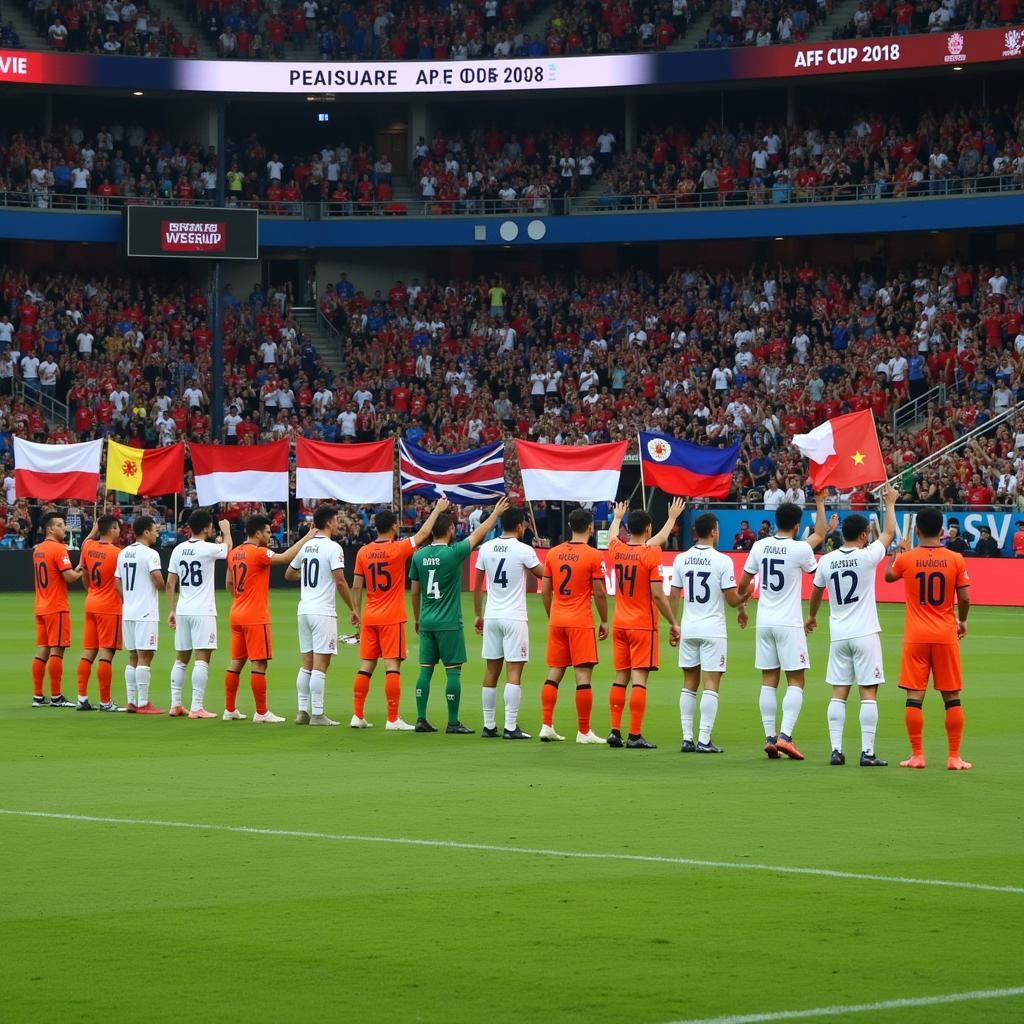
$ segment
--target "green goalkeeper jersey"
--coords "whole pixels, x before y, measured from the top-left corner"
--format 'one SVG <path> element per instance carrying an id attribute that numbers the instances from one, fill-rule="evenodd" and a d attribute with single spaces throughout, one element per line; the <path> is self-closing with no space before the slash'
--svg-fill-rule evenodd
<path id="1" fill-rule="evenodd" d="M 469 540 L 461 540 L 450 545 L 431 544 L 417 550 L 412 557 L 410 569 L 410 578 L 419 582 L 421 591 L 420 606 L 420 630 L 461 630 L 463 626 L 461 599 L 462 563 L 470 556 L 471 548 Z"/>

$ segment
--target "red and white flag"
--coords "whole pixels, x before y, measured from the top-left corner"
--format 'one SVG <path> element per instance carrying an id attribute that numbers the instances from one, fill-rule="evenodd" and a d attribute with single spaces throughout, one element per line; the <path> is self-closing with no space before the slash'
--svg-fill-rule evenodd
<path id="1" fill-rule="evenodd" d="M 288 469 L 289 441 L 283 440 L 254 446 L 225 446 L 190 444 L 190 455 L 195 476 L 198 503 L 204 506 L 222 502 L 286 502 L 289 495 L 289 476 Z"/>
<path id="2" fill-rule="evenodd" d="M 611 501 L 615 498 L 628 441 L 585 446 L 564 446 L 516 440 L 516 446 L 525 493 L 527 500 Z"/>
<path id="3" fill-rule="evenodd" d="M 888 476 L 878 440 L 873 414 L 868 409 L 830 419 L 806 433 L 793 436 L 793 443 L 809 461 L 809 475 L 816 490 L 831 486 L 842 490 L 885 481 Z"/>
<path id="4" fill-rule="evenodd" d="M 42 444 L 27 441 L 14 437 L 15 485 L 17 498 L 34 498 L 42 500 L 76 499 L 86 501 L 95 501 L 97 496 L 103 440 L 72 444 Z"/>
<path id="5" fill-rule="evenodd" d="M 302 499 L 332 499 L 354 504 L 392 504 L 394 495 L 394 445 L 392 440 L 359 444 L 338 444 L 299 438 L 296 444 L 296 497 Z"/>

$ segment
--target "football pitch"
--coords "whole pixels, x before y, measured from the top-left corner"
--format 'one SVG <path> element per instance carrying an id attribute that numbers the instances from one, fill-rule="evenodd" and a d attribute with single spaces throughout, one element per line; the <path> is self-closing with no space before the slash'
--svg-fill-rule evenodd
<path id="1" fill-rule="evenodd" d="M 374 678 L 367 709 L 372 731 L 347 729 L 357 648 L 343 645 L 328 677 L 327 713 L 344 721 L 340 729 L 294 727 L 295 593 L 276 591 L 270 707 L 289 721 L 274 726 L 30 708 L 32 635 L 31 595 L 0 596 L 0 735 L 1 1019 L 6 1022 L 335 1021 L 511 1022 L 567 1020 L 645 1024 L 692 1021 L 1004 1022 L 1024 1019 L 1022 827 L 1024 682 L 1021 610 L 976 608 L 964 646 L 967 773 L 946 772 L 942 704 L 933 692 L 925 702 L 926 772 L 903 771 L 895 764 L 908 753 L 897 674 L 902 607 L 881 605 L 888 682 L 881 692 L 877 749 L 890 768 L 860 769 L 856 698 L 849 702 L 845 768 L 828 766 L 825 609 L 811 642 L 812 667 L 796 738 L 808 761 L 768 761 L 762 751 L 752 629 L 733 633 L 715 736 L 724 756 L 680 755 L 676 655 L 663 639 L 662 670 L 652 680 L 645 732 L 658 751 L 576 746 L 572 684 L 566 680 L 554 719 L 564 744 L 518 743 L 444 734 L 444 675 L 435 673 L 430 712 L 439 734 L 385 733 L 382 670 Z M 544 648 L 543 611 L 531 597 L 533 660 L 526 670 L 521 726 L 537 735 Z M 471 660 L 463 672 L 463 722 L 480 730 L 479 639 L 466 627 Z M 611 644 L 605 641 L 595 679 L 594 731 L 606 733 Z M 153 702 L 166 708 L 173 638 L 165 626 L 153 675 Z M 73 699 L 81 628 L 81 595 L 76 595 L 63 692 Z M 226 607 L 206 707 L 222 710 Z M 403 675 L 402 717 L 414 719 L 415 642 Z M 124 703 L 123 654 L 115 662 L 115 699 Z M 238 707 L 253 712 L 246 673 Z"/>

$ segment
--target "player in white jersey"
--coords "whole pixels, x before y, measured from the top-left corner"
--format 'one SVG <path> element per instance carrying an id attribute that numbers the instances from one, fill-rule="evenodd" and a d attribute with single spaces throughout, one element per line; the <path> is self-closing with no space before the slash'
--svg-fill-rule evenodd
<path id="1" fill-rule="evenodd" d="M 152 660 L 158 645 L 159 625 L 159 594 L 165 584 L 159 555 L 155 548 L 159 534 L 158 528 L 151 516 L 137 517 L 132 525 L 136 541 L 122 550 L 117 559 L 115 587 L 122 596 L 123 645 L 129 656 L 125 671 L 128 713 L 163 714 L 163 710 L 154 707 L 149 700 L 149 690 Z"/>
<path id="2" fill-rule="evenodd" d="M 888 484 L 883 493 L 886 511 L 884 524 L 877 540 L 869 543 L 869 523 L 863 515 L 849 515 L 842 523 L 843 546 L 820 559 L 816 572 L 805 629 L 809 635 L 816 628 L 816 618 L 826 587 L 829 595 L 830 648 L 826 679 L 834 691 L 828 707 L 828 723 L 832 750 L 831 765 L 844 765 L 843 742 L 847 700 L 853 684 L 858 684 L 860 699 L 860 722 L 862 738 L 860 765 L 867 767 L 885 766 L 887 762 L 875 756 L 874 745 L 878 719 L 877 698 L 878 686 L 884 682 L 883 661 L 875 593 L 875 569 L 883 561 L 896 533 L 895 505 L 898 492 Z"/>
<path id="3" fill-rule="evenodd" d="M 765 732 L 765 751 L 770 759 L 777 759 L 781 752 L 796 760 L 803 760 L 803 756 L 793 742 L 792 735 L 802 706 L 805 675 L 809 662 L 802 609 L 802 574 L 816 571 L 814 552 L 826 535 L 824 496 L 822 491 L 815 496 L 817 509 L 814 531 L 806 541 L 796 540 L 803 513 L 799 506 L 785 501 L 775 512 L 777 530 L 774 536 L 756 541 L 749 552 L 740 581 L 740 597 L 749 596 L 754 579 L 759 583 L 755 638 L 755 667 L 763 671 L 759 705 Z M 777 693 L 782 670 L 786 673 L 787 687 L 783 700 L 781 729 L 776 735 Z"/>
<path id="4" fill-rule="evenodd" d="M 341 546 L 333 540 L 338 520 L 338 509 L 329 503 L 316 508 L 313 519 L 313 530 L 286 570 L 285 578 L 290 581 L 301 580 L 300 599 L 297 610 L 299 641 L 302 663 L 296 679 L 298 709 L 295 721 L 298 725 L 337 726 L 338 722 L 326 716 L 324 708 L 326 675 L 332 656 L 336 653 L 338 633 L 336 594 L 340 593 L 351 612 L 351 621 L 354 626 L 360 625 L 355 603 L 344 575 L 344 558 Z"/>
<path id="5" fill-rule="evenodd" d="M 232 545 L 229 521 L 223 519 L 219 524 L 222 543 L 214 543 L 211 539 L 215 533 L 214 519 L 208 512 L 198 510 L 189 517 L 190 540 L 178 544 L 171 553 L 166 585 L 168 608 L 168 624 L 175 632 L 176 659 L 171 671 L 171 716 L 198 719 L 210 719 L 218 717 L 204 708 L 204 700 L 212 651 L 217 648 L 217 613 L 215 597 L 215 565 L 217 561 L 226 559 Z M 195 658 L 191 680 L 192 691 L 190 707 L 187 711 L 182 704 L 187 665 L 194 652 Z M 176 588 L 180 588 L 180 598 L 176 601 Z"/>
<path id="6" fill-rule="evenodd" d="M 696 544 L 675 558 L 672 569 L 670 601 L 674 620 L 678 620 L 680 596 L 684 601 L 680 625 L 679 666 L 684 672 L 679 704 L 682 733 L 681 753 L 723 753 L 712 741 L 712 731 L 717 713 L 721 680 L 727 668 L 727 632 L 725 605 L 738 609 L 738 623 L 742 629 L 747 625 L 746 598 L 740 598 L 732 559 L 715 549 L 719 539 L 719 522 L 714 514 L 707 512 L 697 516 L 693 524 Z M 694 721 L 697 708 L 697 692 L 703 675 L 703 693 L 700 700 L 700 723 L 697 742 L 694 741 Z"/>
<path id="7" fill-rule="evenodd" d="M 504 727 L 500 738 L 511 740 L 530 739 L 531 735 L 518 728 L 518 713 L 521 701 L 521 683 L 523 668 L 529 657 L 529 636 L 526 596 L 529 577 L 542 578 L 543 570 L 535 550 L 521 541 L 525 530 L 525 511 L 520 508 L 508 508 L 501 516 L 501 536 L 485 543 L 479 549 L 474 593 L 475 631 L 483 637 L 483 654 L 486 664 L 482 689 L 483 721 L 482 738 L 495 738 L 499 736 L 496 726 L 497 683 L 503 663 L 506 667 L 506 683 L 504 691 Z M 487 604 L 484 612 L 483 581 L 487 581 Z"/>

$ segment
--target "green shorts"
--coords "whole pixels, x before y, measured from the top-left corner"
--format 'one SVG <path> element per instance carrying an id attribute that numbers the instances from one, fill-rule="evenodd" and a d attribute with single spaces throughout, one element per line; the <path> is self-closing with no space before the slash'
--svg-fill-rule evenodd
<path id="1" fill-rule="evenodd" d="M 464 636 L 462 629 L 450 629 L 442 630 L 420 629 L 419 639 L 420 664 L 433 665 L 440 663 L 447 666 L 463 664 L 468 660 Z"/>

